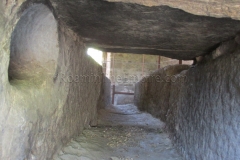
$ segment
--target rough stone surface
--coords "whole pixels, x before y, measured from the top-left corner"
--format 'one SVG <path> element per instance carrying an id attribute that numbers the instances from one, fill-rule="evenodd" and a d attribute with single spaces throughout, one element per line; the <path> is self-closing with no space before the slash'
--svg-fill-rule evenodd
<path id="1" fill-rule="evenodd" d="M 188 72 L 188 70 L 185 70 L 179 73 L 180 74 L 175 75 L 175 81 L 171 83 L 169 90 L 170 94 L 169 95 L 168 107 L 169 107 L 166 114 L 166 120 L 167 128 L 170 134 L 170 137 L 174 140 L 176 140 L 176 134 L 175 134 L 179 128 L 179 119 L 178 115 L 179 111 L 179 107 L 178 107 L 181 97 L 181 91 L 182 87 L 186 81 L 186 72 Z"/>
<path id="2" fill-rule="evenodd" d="M 175 75 L 176 81 L 167 86 L 166 90 L 151 90 L 151 88 L 144 88 L 143 83 L 137 85 L 136 90 L 138 93 L 135 98 L 135 101 L 138 106 L 151 113 L 154 111 L 153 115 L 160 115 L 166 108 L 154 109 L 155 105 L 161 106 L 161 102 L 158 102 L 153 105 L 152 101 L 145 101 L 139 98 L 142 97 L 144 98 L 148 95 L 155 95 L 156 98 L 159 95 L 165 95 L 170 93 L 169 98 L 165 102 L 167 109 L 166 119 L 160 116 L 160 118 L 166 122 L 167 127 L 171 133 L 171 136 L 180 150 L 187 160 L 196 160 L 200 159 L 204 160 L 215 159 L 226 160 L 224 159 L 232 160 L 239 159 L 240 155 L 239 145 L 240 141 L 239 136 L 239 127 L 240 121 L 239 116 L 240 112 L 239 108 L 240 102 L 238 96 L 240 95 L 239 88 L 239 68 L 240 52 L 239 47 L 231 54 L 225 54 L 213 60 L 201 63 L 194 67 Z M 186 77 L 183 80 L 182 77 Z"/>
<path id="3" fill-rule="evenodd" d="M 193 0 L 195 1 L 189 0 L 140 0 L 106 0 L 110 2 L 115 2 L 134 3 L 149 6 L 157 6 L 166 5 L 174 8 L 178 8 L 195 15 L 202 15 L 214 17 L 230 17 L 234 19 L 240 20 L 240 13 L 239 9 L 240 5 L 240 1 L 238 0 Z"/>
<path id="4" fill-rule="evenodd" d="M 169 90 L 172 81 L 176 81 L 175 73 L 176 74 L 180 72 L 189 68 L 189 66 L 187 65 L 174 65 L 172 66 L 168 66 L 155 72 L 147 77 L 146 77 L 136 84 L 135 89 L 135 99 L 135 103 L 141 111 L 146 111 L 150 113 L 156 117 L 161 118 L 161 120 L 166 121 L 166 116 L 169 108 L 169 104 L 170 90 Z M 160 94 L 157 93 L 162 93 Z"/>
<path id="5" fill-rule="evenodd" d="M 155 54 L 178 59 L 192 59 L 195 57 L 206 54 L 213 50 L 220 43 L 236 35 L 236 33 L 240 31 L 240 23 L 239 21 L 226 18 L 216 18 L 204 16 L 199 16 L 187 13 L 179 9 L 173 8 L 166 6 L 154 6 L 150 7 L 131 3 L 112 3 L 101 0 L 96 1 L 92 0 L 80 0 L 76 2 L 75 0 L 61 1 L 52 0 L 53 5 L 56 10 L 59 17 L 64 22 L 80 35 L 84 38 L 85 43 L 90 46 L 99 48 L 104 51 L 119 53 L 130 53 Z"/>
<path id="6" fill-rule="evenodd" d="M 111 103 L 111 83 L 110 79 L 106 78 L 108 77 L 103 76 L 103 82 L 101 88 L 101 95 L 98 102 L 98 109 L 102 109 L 110 105 Z"/>
<path id="7" fill-rule="evenodd" d="M 44 52 L 47 46 L 42 44 L 38 46 L 31 41 L 27 41 L 23 42 L 20 35 L 25 33 L 30 37 L 25 40 L 34 40 L 37 42 L 44 39 L 43 34 L 33 35 L 22 28 L 12 36 L 12 42 L 10 37 L 13 29 L 21 23 L 23 19 L 18 20 L 23 15 L 28 16 L 47 15 L 51 12 L 47 7 L 42 4 L 29 5 L 26 12 L 19 12 L 17 17 L 15 7 L 18 8 L 23 2 L 12 3 L 4 5 L 12 5 L 12 14 L 7 6 L 4 7 L 6 24 L 0 24 L 5 26 L 0 41 L 0 76 L 1 74 L 0 83 L 0 159 L 9 160 L 51 160 L 54 153 L 64 144 L 70 141 L 71 138 L 80 134 L 84 128 L 97 123 L 97 104 L 101 94 L 102 78 L 102 68 L 90 58 L 86 54 L 86 48 L 81 38 L 59 21 L 57 26 L 58 36 L 59 49 L 49 50 L 52 52 Z M 47 57 L 57 65 L 52 68 L 46 68 L 54 71 L 53 74 L 46 75 L 42 72 L 35 72 L 34 77 L 24 78 L 15 77 L 8 82 L 8 66 L 10 59 L 10 54 L 18 55 L 22 58 L 29 58 L 30 54 L 42 66 L 49 67 L 44 64 L 49 61 L 42 60 L 40 56 Z M 51 29 L 52 25 L 48 22 L 49 27 L 42 29 L 46 19 L 43 18 L 38 21 L 32 20 L 27 22 L 30 31 L 33 26 L 37 27 L 42 33 L 46 30 Z M 10 43 L 14 43 L 18 41 L 13 47 L 15 47 L 14 52 L 10 52 Z M 30 71 L 37 65 L 31 65 L 31 61 L 30 62 L 26 71 Z M 56 40 L 49 32 L 48 38 L 54 38 L 49 40 L 55 44 Z M 20 52 L 22 48 L 25 52 Z M 1 6 L 4 3 L 0 2 Z"/>
<path id="8" fill-rule="evenodd" d="M 210 53 L 204 56 L 200 56 L 199 58 L 197 57 L 196 59 L 198 64 L 199 63 L 204 63 L 212 61 L 222 56 L 232 54 L 237 51 L 238 51 L 240 47 L 239 42 L 239 34 L 237 35 L 231 39 L 227 41 L 223 42 L 219 45 L 218 44 L 217 48 Z"/>
<path id="9" fill-rule="evenodd" d="M 53 77 L 56 71 L 57 62 L 59 51 L 58 36 L 58 32 L 57 23 L 52 13 L 48 8 L 43 5 L 34 5 L 24 13 L 19 21 L 16 26 L 12 36 L 10 52 L 9 76 L 10 80 L 18 79 L 24 79 L 31 78 L 40 74 Z"/>
<path id="10" fill-rule="evenodd" d="M 223 160 L 227 159 L 232 160 L 239 159 L 240 155 L 239 145 L 240 141 L 239 136 L 239 127 L 240 121 L 239 116 L 240 112 L 239 107 L 240 102 L 239 99 L 239 68 L 240 52 L 239 50 L 231 55 L 224 55 L 211 63 L 202 64 L 195 68 L 188 71 L 186 77 L 187 77 L 186 81 L 189 85 L 182 86 L 180 96 L 178 118 L 179 127 L 176 133 L 177 144 L 183 146 L 182 151 L 186 156 L 186 159 L 196 160 L 197 159 L 221 159 Z"/>

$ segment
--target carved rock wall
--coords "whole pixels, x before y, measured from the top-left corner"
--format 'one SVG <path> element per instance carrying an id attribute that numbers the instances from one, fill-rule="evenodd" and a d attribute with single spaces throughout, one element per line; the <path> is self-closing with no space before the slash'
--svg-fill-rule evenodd
<path id="1" fill-rule="evenodd" d="M 239 99 L 240 93 L 239 76 L 240 52 L 239 45 L 232 54 L 226 54 L 211 60 L 201 62 L 196 66 L 187 70 L 181 71 L 182 66 L 174 66 L 163 69 L 156 74 L 161 77 L 168 75 L 174 75 L 170 82 L 166 81 L 163 83 L 150 83 L 150 78 L 143 79 L 136 86 L 135 104 L 142 110 L 146 111 L 159 118 L 165 122 L 173 140 L 178 148 L 187 160 L 196 160 L 201 159 L 205 160 L 214 159 L 219 159 L 223 160 L 227 159 L 232 160 L 239 159 L 240 154 L 239 145 L 240 141 L 239 130 L 240 117 L 239 119 L 240 110 L 239 107 L 240 103 Z M 172 74 L 168 72 L 169 68 L 173 68 L 176 72 Z M 226 48 L 220 46 L 219 50 Z"/>
<path id="2" fill-rule="evenodd" d="M 71 138 L 80 134 L 84 128 L 92 125 L 96 125 L 98 100 L 101 95 L 101 87 L 103 82 L 102 67 L 97 64 L 94 60 L 88 57 L 85 45 L 80 37 L 58 20 L 56 25 L 52 25 L 42 28 L 45 24 L 47 17 L 51 16 L 53 22 L 55 21 L 48 7 L 43 4 L 31 4 L 25 8 L 22 12 L 7 16 L 7 7 L 3 19 L 5 23 L 0 25 L 3 29 L 0 44 L 0 60 L 1 64 L 0 71 L 1 78 L 0 83 L 0 159 L 9 160 L 21 160 L 25 159 L 34 160 L 51 160 L 55 152 L 63 145 L 70 141 Z M 11 74 L 11 68 L 8 73 L 9 61 L 13 62 L 19 62 L 19 67 L 14 68 L 17 74 Z M 46 40 L 45 45 L 39 45 L 39 41 L 45 38 Z M 27 25 L 29 30 L 20 27 L 20 31 L 17 25 Z M 31 17 L 40 17 L 39 21 L 31 20 Z M 19 32 L 15 32 L 11 39 L 11 34 L 15 28 Z M 47 66 L 50 60 L 53 65 Z M 33 31 L 32 27 L 37 27 L 37 29 Z M 10 51 L 11 45 L 15 48 Z M 51 74 L 46 74 L 49 69 Z M 8 74 L 13 77 L 8 78 Z M 53 28 L 57 33 L 50 29 Z M 28 75 L 27 79 L 24 75 Z M 18 74 L 24 71 L 23 74 Z M 21 60 L 17 61 L 19 57 Z M 55 36 L 50 35 L 55 34 Z"/>

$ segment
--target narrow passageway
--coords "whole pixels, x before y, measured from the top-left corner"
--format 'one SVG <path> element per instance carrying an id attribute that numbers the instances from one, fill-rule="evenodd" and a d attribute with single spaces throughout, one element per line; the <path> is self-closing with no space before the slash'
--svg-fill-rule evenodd
<path id="1" fill-rule="evenodd" d="M 162 0 L 1 0 L 0 6 L 0 160 L 182 160 L 240 160 L 240 35 L 240 0 L 180 0 L 176 1 Z"/>
<path id="2" fill-rule="evenodd" d="M 138 111 L 137 107 L 131 104 L 124 105 L 112 106 L 105 109 L 99 110 L 99 117 L 98 121 L 99 123 L 97 127 L 93 127 L 85 130 L 80 136 L 73 139 L 57 154 L 56 160 L 182 160 L 182 158 L 177 152 L 164 130 L 164 123 L 157 119 L 153 117 L 149 114 Z"/>

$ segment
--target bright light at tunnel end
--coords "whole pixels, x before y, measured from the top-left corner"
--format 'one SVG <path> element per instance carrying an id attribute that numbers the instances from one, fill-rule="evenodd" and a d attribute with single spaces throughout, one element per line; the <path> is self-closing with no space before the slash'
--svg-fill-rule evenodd
<path id="1" fill-rule="evenodd" d="M 89 48 L 88 47 L 87 54 L 93 58 L 96 62 L 102 66 L 102 62 L 103 52 L 93 48 Z"/>

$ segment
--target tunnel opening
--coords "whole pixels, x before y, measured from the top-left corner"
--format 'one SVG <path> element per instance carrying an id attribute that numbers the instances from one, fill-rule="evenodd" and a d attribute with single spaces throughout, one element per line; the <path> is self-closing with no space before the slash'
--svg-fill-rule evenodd
<path id="1" fill-rule="evenodd" d="M 58 30 L 57 23 L 52 13 L 48 7 L 42 4 L 35 4 L 26 10 L 21 17 L 16 26 L 13 32 L 11 37 L 10 54 L 10 60 L 8 73 L 10 82 L 13 82 L 17 80 L 24 80 L 33 81 L 36 83 L 40 82 L 48 78 L 53 78 L 56 71 L 57 61 L 59 52 L 58 35 Z"/>
<path id="2" fill-rule="evenodd" d="M 107 78 L 111 79 L 112 104 L 116 105 L 133 104 L 134 102 L 134 98 L 135 84 L 142 79 L 148 77 L 153 73 L 158 71 L 158 70 L 170 65 L 175 65 L 179 64 L 186 65 L 192 65 L 193 61 L 191 60 L 187 61 L 174 59 L 162 56 L 156 55 L 141 54 L 131 53 L 121 53 L 103 52 L 103 60 L 102 62 L 103 72 Z"/>
<path id="3" fill-rule="evenodd" d="M 103 59 L 102 60 L 103 56 L 103 52 L 99 50 L 92 48 L 88 48 L 87 50 L 87 54 L 92 58 L 100 65 L 102 66 L 102 65 L 103 61 L 102 63 Z"/>

